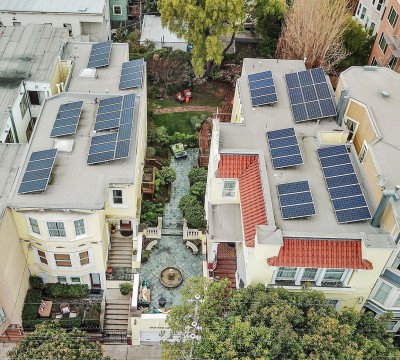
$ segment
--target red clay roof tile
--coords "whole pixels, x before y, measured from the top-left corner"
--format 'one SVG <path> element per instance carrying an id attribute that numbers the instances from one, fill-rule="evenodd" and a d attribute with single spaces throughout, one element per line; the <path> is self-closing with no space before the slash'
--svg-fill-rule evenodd
<path id="1" fill-rule="evenodd" d="M 361 240 L 305 239 L 299 239 L 287 238 L 283 240 L 284 243 L 279 252 L 278 256 L 272 257 L 267 260 L 268 265 L 272 266 L 293 267 L 328 268 L 361 269 L 373 269 L 372 263 L 367 260 L 363 260 L 362 255 Z"/>
<path id="2" fill-rule="evenodd" d="M 246 246 L 250 247 L 254 247 L 256 228 L 257 225 L 267 225 L 267 219 L 261 180 L 260 172 L 257 155 L 243 155 L 221 154 L 218 170 L 218 178 L 238 178 L 241 202 L 242 217 L 245 241 Z"/>

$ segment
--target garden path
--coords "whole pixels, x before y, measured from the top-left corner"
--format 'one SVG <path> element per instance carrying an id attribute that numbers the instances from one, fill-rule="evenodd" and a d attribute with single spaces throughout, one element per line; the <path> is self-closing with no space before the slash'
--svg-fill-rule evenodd
<path id="1" fill-rule="evenodd" d="M 216 107 L 208 106 L 179 106 L 177 107 L 163 108 L 155 109 L 153 110 L 154 114 L 160 114 L 178 112 L 182 112 L 201 111 L 207 111 L 213 113 L 215 113 L 217 109 Z"/>

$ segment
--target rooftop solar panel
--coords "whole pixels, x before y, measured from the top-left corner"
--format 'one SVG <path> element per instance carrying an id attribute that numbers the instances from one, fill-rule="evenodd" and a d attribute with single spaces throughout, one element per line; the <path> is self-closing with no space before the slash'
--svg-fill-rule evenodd
<path id="1" fill-rule="evenodd" d="M 295 73 L 285 74 L 286 83 L 292 110 L 293 118 L 295 122 L 299 122 L 319 119 L 322 118 L 336 116 L 336 107 L 331 94 L 324 72 L 322 68 L 319 68 Z"/>
<path id="2" fill-rule="evenodd" d="M 47 187 L 55 160 L 57 149 L 50 149 L 32 153 L 20 185 L 18 192 L 19 194 L 23 194 L 35 192 L 44 191 Z"/>
<path id="3" fill-rule="evenodd" d="M 363 194 L 355 171 L 345 145 L 341 145 L 318 149 L 317 151 L 329 193 L 338 223 L 345 223 L 368 220 L 371 216 L 367 203 Z"/>
<path id="4" fill-rule="evenodd" d="M 89 68 L 93 68 L 102 67 L 108 66 L 111 53 L 112 43 L 112 41 L 106 41 L 108 42 L 96 43 L 98 44 L 93 44 L 92 47 L 87 67 Z"/>
<path id="5" fill-rule="evenodd" d="M 50 137 L 56 137 L 74 134 L 76 131 L 81 113 L 83 104 L 83 101 L 73 102 L 74 103 L 62 104 L 59 108 L 59 110 L 51 132 Z"/>
<path id="6" fill-rule="evenodd" d="M 277 190 L 283 219 L 289 219 L 309 217 L 315 215 L 316 213 L 311 192 L 309 186 L 308 181 L 302 181 L 298 182 L 282 184 L 277 185 Z"/>
<path id="7" fill-rule="evenodd" d="M 125 89 L 139 87 L 142 85 L 142 82 L 144 70 L 144 59 L 138 59 L 127 62 L 123 63 L 121 72 L 119 88 L 122 90 Z"/>
<path id="8" fill-rule="evenodd" d="M 248 79 L 250 92 L 251 102 L 252 100 L 252 106 L 258 106 L 270 104 L 277 102 L 278 98 L 277 97 L 275 86 L 272 76 L 272 71 L 265 71 L 263 72 L 248 75 Z"/>

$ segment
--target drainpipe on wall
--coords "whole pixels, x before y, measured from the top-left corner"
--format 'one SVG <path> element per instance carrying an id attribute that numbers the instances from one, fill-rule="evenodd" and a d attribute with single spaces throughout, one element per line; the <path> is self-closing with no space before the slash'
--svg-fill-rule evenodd
<path id="1" fill-rule="evenodd" d="M 346 88 L 344 88 L 341 90 L 341 94 L 337 107 L 337 114 L 335 120 L 335 121 L 340 127 L 342 124 L 342 122 L 344 115 L 345 110 L 348 102 L 350 89 Z"/>
<path id="2" fill-rule="evenodd" d="M 375 227 L 379 227 L 380 225 L 381 219 L 383 215 L 387 205 L 387 204 L 392 196 L 396 202 L 399 198 L 399 195 L 397 194 L 397 190 L 399 190 L 400 186 L 398 185 L 397 184 L 394 190 L 383 190 L 383 195 L 381 199 L 377 209 L 371 221 L 371 226 Z"/>

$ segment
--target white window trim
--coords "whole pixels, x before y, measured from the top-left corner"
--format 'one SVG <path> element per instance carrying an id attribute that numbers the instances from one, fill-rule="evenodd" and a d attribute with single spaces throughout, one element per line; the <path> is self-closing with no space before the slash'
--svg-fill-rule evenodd
<path id="1" fill-rule="evenodd" d="M 47 252 L 44 250 L 36 248 L 34 248 L 35 251 L 33 252 L 34 254 L 36 264 L 37 264 L 44 267 L 50 268 L 50 261 L 48 252 Z M 41 262 L 40 258 L 40 254 L 39 256 L 38 251 L 40 251 L 44 252 L 46 256 L 47 264 Z"/>
<path id="2" fill-rule="evenodd" d="M 364 139 L 362 147 L 360 151 L 359 158 L 360 163 L 363 163 L 365 160 L 366 156 L 368 152 L 369 151 L 367 142 Z"/>
<path id="3" fill-rule="evenodd" d="M 113 15 L 120 16 L 122 16 L 123 15 L 122 6 L 120 5 L 113 5 Z M 121 11 L 120 14 L 115 13 L 115 8 L 118 7 L 119 7 Z"/>
<path id="4" fill-rule="evenodd" d="M 126 208 L 128 207 L 126 201 L 125 189 L 121 188 L 110 188 L 109 195 L 110 200 L 109 202 L 109 206 L 115 208 Z M 114 203 L 114 199 L 113 192 L 115 190 L 121 190 L 122 192 L 122 204 Z"/>
<path id="5" fill-rule="evenodd" d="M 94 265 L 93 258 L 94 258 L 93 256 L 92 249 L 88 248 L 90 249 L 78 251 L 77 254 L 77 263 L 80 269 L 85 269 Z M 85 265 L 81 265 L 80 259 L 80 255 L 79 254 L 86 251 L 88 252 L 88 255 L 89 263 Z"/>
<path id="6" fill-rule="evenodd" d="M 42 232 L 40 227 L 40 223 L 37 219 L 27 215 L 26 220 L 28 228 L 28 234 L 31 236 L 42 239 Z M 37 221 L 40 234 L 38 234 L 32 231 L 32 229 L 29 218 L 36 220 Z"/>
<path id="7" fill-rule="evenodd" d="M 79 239 L 84 238 L 88 236 L 87 233 L 87 229 L 86 222 L 84 218 L 79 218 L 72 221 L 72 225 L 74 229 L 74 231 L 75 239 Z M 81 220 L 83 221 L 84 233 L 79 235 L 76 234 L 76 233 L 75 221 L 78 221 Z"/>
<path id="8" fill-rule="evenodd" d="M 341 300 L 339 299 L 334 299 L 328 298 L 325 300 L 329 300 L 333 301 L 333 300 L 337 302 L 335 306 L 333 307 L 337 310 L 338 310 L 340 306 L 341 302 Z"/>
<path id="9" fill-rule="evenodd" d="M 68 237 L 66 223 L 65 221 L 54 220 L 52 221 L 46 221 L 46 225 L 49 238 L 54 239 L 66 239 Z M 63 223 L 64 227 L 65 236 L 53 236 L 50 234 L 50 230 L 48 226 L 48 223 Z"/>
<path id="10" fill-rule="evenodd" d="M 221 198 L 224 199 L 232 199 L 236 197 L 237 195 L 238 182 L 237 179 L 233 179 L 227 178 L 226 179 L 222 179 L 222 183 Z M 229 190 L 224 190 L 224 187 L 226 182 L 234 182 L 235 184 L 235 186 L 233 190 L 231 190 L 231 195 L 224 195 L 224 191 L 228 191 Z"/>
<path id="11" fill-rule="evenodd" d="M 394 287 L 390 284 L 388 282 L 384 281 L 380 280 L 382 281 L 378 281 L 372 295 L 371 296 L 372 300 L 377 303 L 386 308 L 391 307 L 387 305 L 391 304 L 390 303 L 394 304 L 394 302 L 395 301 L 391 300 L 393 298 L 393 294 L 397 292 L 395 290 L 394 292 Z M 382 283 L 383 283 L 390 287 L 391 289 L 383 303 L 376 299 L 375 298 L 376 294 L 377 294 Z"/>
<path id="12" fill-rule="evenodd" d="M 53 254 L 52 252 L 54 264 L 56 269 L 67 269 L 74 270 L 74 267 L 73 254 L 69 253 L 58 252 L 54 252 Z M 71 266 L 59 266 L 57 265 L 57 261 L 55 255 L 69 255 L 69 259 L 70 259 Z M 59 260 L 62 261 L 68 261 L 66 260 Z"/>
<path id="13" fill-rule="evenodd" d="M 7 319 L 7 317 L 3 308 L 1 306 L 0 309 L 0 325 L 4 323 Z"/>

